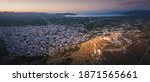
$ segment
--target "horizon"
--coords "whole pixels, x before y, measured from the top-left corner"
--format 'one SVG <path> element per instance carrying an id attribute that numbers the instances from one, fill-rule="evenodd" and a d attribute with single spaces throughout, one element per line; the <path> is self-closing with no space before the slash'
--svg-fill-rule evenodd
<path id="1" fill-rule="evenodd" d="M 93 12 L 85 13 L 80 13 L 66 12 L 32 12 L 28 11 L 24 12 L 19 11 L 21 12 L 11 11 L 0 11 L 0 13 L 40 13 L 38 14 L 42 13 L 45 14 L 43 13 L 48 14 L 70 14 L 74 15 L 72 14 L 77 15 L 123 15 L 123 13 L 133 12 L 134 11 L 139 11 L 137 12 L 142 11 L 146 11 L 147 12 L 148 11 L 149 13 L 150 9 L 145 9 L 147 10 L 142 9 L 144 10 L 135 10 L 121 11 L 115 11 L 105 12 L 91 13 Z"/>
<path id="2" fill-rule="evenodd" d="M 12 12 L 30 12 L 53 13 L 69 13 L 83 14 L 96 13 L 102 13 L 118 11 L 122 11 L 139 10 L 150 10 L 150 1 L 148 0 L 129 0 L 124 1 L 120 0 L 85 0 L 87 1 L 83 0 L 0 0 L 0 12 L 5 12 L 3 11 Z"/>

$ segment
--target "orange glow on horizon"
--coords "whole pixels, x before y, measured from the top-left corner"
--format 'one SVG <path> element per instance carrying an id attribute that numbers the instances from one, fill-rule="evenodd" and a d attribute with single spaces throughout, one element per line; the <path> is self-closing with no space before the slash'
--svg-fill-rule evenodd
<path id="1" fill-rule="evenodd" d="M 32 1 L 26 0 L 27 1 L 23 0 L 21 1 L 15 0 L 0 0 L 0 11 L 7 11 L 22 12 L 53 12 L 51 13 L 56 12 L 77 12 L 89 10 L 97 10 L 94 8 L 97 8 L 97 5 L 89 4 L 90 3 L 86 4 L 78 4 L 80 3 L 75 1 L 75 3 L 69 2 L 56 2 L 59 0 L 54 1 L 54 0 L 51 2 L 48 0 L 43 0 L 45 1 L 39 0 L 35 2 L 35 0 L 30 0 Z"/>
<path id="2" fill-rule="evenodd" d="M 6 11 L 23 12 L 84 12 L 103 11 L 121 10 L 136 9 L 148 9 L 150 8 L 149 3 L 150 1 L 146 0 L 0 0 L 0 11 Z"/>

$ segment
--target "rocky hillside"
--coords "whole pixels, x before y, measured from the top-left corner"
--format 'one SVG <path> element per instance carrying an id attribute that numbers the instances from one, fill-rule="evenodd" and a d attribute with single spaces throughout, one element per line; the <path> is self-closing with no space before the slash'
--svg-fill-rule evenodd
<path id="1" fill-rule="evenodd" d="M 89 40 L 82 43 L 71 50 L 69 50 L 63 53 L 60 53 L 61 55 L 49 58 L 48 61 L 49 64 L 84 64 L 93 64 L 112 65 L 131 65 L 146 64 L 150 64 L 150 42 L 150 28 L 148 27 L 147 27 L 142 30 L 131 30 L 117 31 L 109 32 L 100 36 L 97 36 Z"/>

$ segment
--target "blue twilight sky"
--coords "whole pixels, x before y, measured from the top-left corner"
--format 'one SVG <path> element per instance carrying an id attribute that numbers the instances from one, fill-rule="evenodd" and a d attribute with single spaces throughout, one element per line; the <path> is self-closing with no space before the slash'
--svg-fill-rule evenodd
<path id="1" fill-rule="evenodd" d="M 150 0 L 0 0 L 0 11 L 7 11 L 24 12 L 41 12 L 58 13 L 66 12 L 79 13 L 89 13 L 93 12 L 98 13 L 114 11 L 118 11 L 135 10 L 146 10 L 150 9 Z"/>

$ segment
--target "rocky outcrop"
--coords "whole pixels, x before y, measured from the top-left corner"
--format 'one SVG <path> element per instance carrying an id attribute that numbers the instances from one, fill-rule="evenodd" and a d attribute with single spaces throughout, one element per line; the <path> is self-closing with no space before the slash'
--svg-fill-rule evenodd
<path id="1" fill-rule="evenodd" d="M 123 33 L 124 32 L 111 32 L 106 35 L 96 37 L 88 41 L 81 44 L 80 50 L 74 53 L 72 57 L 73 59 L 73 64 L 96 64 L 113 65 L 129 65 L 146 64 L 150 64 L 150 57 L 149 53 L 150 49 L 149 50 L 150 44 L 150 36 L 149 32 L 150 30 L 142 31 L 144 30 L 127 30 Z"/>
<path id="2" fill-rule="evenodd" d="M 82 43 L 79 51 L 74 53 L 73 58 L 74 58 L 74 62 L 77 63 L 79 63 L 84 64 L 85 62 L 91 64 L 96 64 L 97 60 L 101 65 L 102 64 L 104 63 L 99 62 L 102 58 L 103 59 L 107 57 L 103 57 L 105 54 L 109 52 L 110 53 L 124 52 L 128 50 L 127 49 L 131 44 L 132 46 L 132 40 L 129 39 L 124 37 L 123 33 L 119 31 L 113 31 L 115 32 L 110 32 L 105 35 L 99 36 L 96 37 L 86 42 Z"/>

